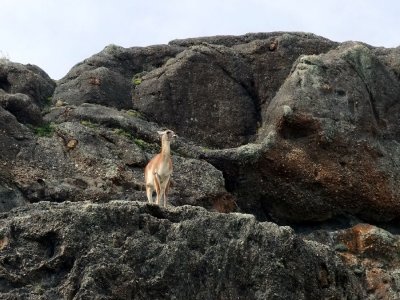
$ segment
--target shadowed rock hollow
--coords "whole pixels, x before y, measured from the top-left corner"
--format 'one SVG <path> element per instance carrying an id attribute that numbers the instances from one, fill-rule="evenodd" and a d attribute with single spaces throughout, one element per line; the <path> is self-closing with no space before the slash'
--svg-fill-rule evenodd
<path id="1" fill-rule="evenodd" d="M 330 298 L 397 298 L 399 291 L 396 259 L 385 267 L 378 264 L 386 260 L 384 251 L 376 251 L 377 258 L 370 260 L 362 246 L 352 246 L 365 238 L 374 248 L 385 247 L 392 254 L 398 250 L 397 220 L 400 210 L 400 160 L 399 133 L 400 85 L 399 49 L 376 48 L 359 42 L 337 43 L 312 34 L 275 32 L 230 36 L 220 36 L 171 41 L 168 45 L 127 48 L 112 45 L 73 67 L 65 77 L 55 83 L 39 67 L 0 60 L 0 210 L 6 212 L 16 206 L 27 206 L 3 215 L 4 237 L 0 245 L 3 262 L 1 292 L 12 300 L 13 290 L 24 296 L 38 288 L 38 293 L 55 298 L 65 295 L 78 299 L 102 295 L 106 298 L 127 292 L 121 298 L 160 298 L 167 293 L 184 297 L 191 293 L 211 299 L 210 291 L 215 289 L 220 298 L 263 299 L 310 299 Z M 258 221 L 242 215 L 222 215 L 187 206 L 165 210 L 132 202 L 109 202 L 113 200 L 145 201 L 143 169 L 149 159 L 160 150 L 157 130 L 169 127 L 180 136 L 172 146 L 174 167 L 173 184 L 169 197 L 173 207 L 188 204 L 223 213 L 238 212 L 253 214 Z M 289 253 L 281 247 L 283 229 L 269 223 L 258 223 L 265 220 L 290 225 L 303 234 L 288 233 L 296 246 Z M 68 223 L 67 218 L 52 222 L 51 213 L 56 211 L 71 215 L 71 230 L 81 230 L 90 240 L 85 247 L 74 234 L 61 230 Z M 394 235 L 378 230 L 362 235 L 358 224 L 363 222 L 385 227 Z M 129 239 L 130 234 L 136 243 L 145 245 L 153 255 L 136 253 L 133 257 L 119 251 L 137 250 Z M 112 214 L 122 215 L 121 210 L 127 210 L 122 219 L 129 223 L 125 229 L 119 220 L 104 224 Z M 110 236 L 97 229 L 123 235 L 115 245 L 105 241 Z M 253 234 L 266 243 L 256 250 L 247 238 Z M 176 229 L 190 221 L 190 233 L 186 235 Z M 56 227 L 49 230 L 41 222 L 41 216 Z M 230 238 L 244 241 L 244 247 L 227 242 Z M 220 252 L 235 258 L 232 267 Z M 41 201 L 60 202 L 56 204 L 25 205 Z M 15 234 L 13 222 L 17 222 L 21 232 Z M 33 245 L 33 259 L 25 248 Z M 190 246 L 190 235 L 200 238 Z M 279 255 L 291 262 L 280 264 Z M 67 250 L 69 255 L 53 258 Z M 277 245 L 271 242 L 270 235 L 277 240 Z M 102 259 L 109 258 L 110 268 Z M 21 274 L 30 273 L 26 281 Z M 69 235 L 71 242 L 60 237 Z M 338 266 L 338 257 L 345 263 Z M 283 266 L 282 272 L 273 266 Z M 205 232 L 197 231 L 208 226 Z"/>

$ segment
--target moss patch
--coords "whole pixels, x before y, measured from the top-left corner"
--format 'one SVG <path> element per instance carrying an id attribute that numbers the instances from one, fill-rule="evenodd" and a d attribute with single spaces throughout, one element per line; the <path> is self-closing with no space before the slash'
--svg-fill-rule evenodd
<path id="1" fill-rule="evenodd" d="M 145 119 L 145 116 L 144 118 L 143 114 L 136 110 L 131 110 L 133 109 L 129 110 L 128 109 L 127 113 L 129 116 L 137 118 Z"/>
<path id="2" fill-rule="evenodd" d="M 137 138 L 135 138 L 134 141 L 135 144 L 140 148 L 145 151 L 149 151 L 150 152 L 155 151 L 159 151 L 160 147 L 157 144 L 153 143 L 149 143 L 141 139 Z"/>
<path id="3" fill-rule="evenodd" d="M 116 128 L 112 131 L 116 134 L 120 136 L 126 137 L 127 138 L 131 140 L 133 140 L 133 136 L 127 131 L 123 129 L 120 128 Z"/>
<path id="4" fill-rule="evenodd" d="M 55 125 L 51 123 L 47 123 L 43 125 L 38 127 L 34 127 L 34 131 L 37 136 L 42 137 L 49 137 L 53 135 L 55 129 Z"/>
<path id="5" fill-rule="evenodd" d="M 80 121 L 81 124 L 87 127 L 92 128 L 96 128 L 100 125 L 90 122 L 92 121 L 87 120 L 84 120 Z"/>

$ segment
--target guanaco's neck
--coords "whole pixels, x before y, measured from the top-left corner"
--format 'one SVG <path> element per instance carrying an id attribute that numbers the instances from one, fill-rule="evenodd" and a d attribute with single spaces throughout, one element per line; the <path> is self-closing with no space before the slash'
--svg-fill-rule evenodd
<path id="1" fill-rule="evenodd" d="M 170 141 L 169 141 L 165 139 L 163 139 L 162 142 L 162 148 L 161 153 L 165 160 L 166 159 L 170 157 Z"/>

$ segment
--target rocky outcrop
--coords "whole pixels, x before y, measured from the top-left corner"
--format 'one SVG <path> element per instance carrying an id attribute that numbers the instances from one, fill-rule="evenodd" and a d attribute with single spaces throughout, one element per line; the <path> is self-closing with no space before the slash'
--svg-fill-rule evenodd
<path id="1" fill-rule="evenodd" d="M 319 228 L 305 234 L 301 234 L 305 240 L 316 241 L 323 243 L 330 248 L 335 250 L 349 269 L 353 271 L 359 279 L 367 295 L 364 299 L 396 299 L 400 297 L 399 272 L 399 259 L 398 255 L 399 251 L 400 243 L 397 226 L 389 225 L 387 230 L 368 224 L 362 223 L 358 220 L 353 220 L 352 225 L 346 227 L 348 228 L 330 230 Z"/>
<path id="2" fill-rule="evenodd" d="M 17 118 L 19 122 L 26 124 L 39 125 L 42 121 L 41 114 L 41 110 L 50 103 L 56 84 L 45 72 L 38 67 L 33 65 L 24 65 L 12 62 L 2 58 L 0 61 L 0 106 L 11 112 Z"/>
<path id="3" fill-rule="evenodd" d="M 159 123 L 174 128 L 183 135 L 193 140 L 199 139 L 203 144 L 215 147 L 227 147 L 236 146 L 247 142 L 249 137 L 256 133 L 258 119 L 257 104 L 252 94 L 251 85 L 251 70 L 237 52 L 222 46 L 201 45 L 192 47 L 181 53 L 175 58 L 168 61 L 166 65 L 151 72 L 140 78 L 141 83 L 136 87 L 133 100 L 134 107 Z"/>
<path id="4" fill-rule="evenodd" d="M 217 299 L 323 299 L 364 298 L 364 292 L 356 280 L 355 275 L 348 271 L 331 250 L 318 243 L 300 240 L 289 227 L 280 227 L 272 223 L 259 223 L 251 215 L 209 213 L 205 209 L 186 206 L 166 210 L 157 206 L 124 201 L 115 201 L 105 204 L 95 204 L 86 202 L 57 204 L 44 202 L 17 210 L 8 215 L 4 213 L 0 219 L 0 247 L 1 275 L 0 294 L 2 299 L 10 299 L 32 297 L 52 299 L 85 299 L 89 298 L 122 299 Z"/>
<path id="5" fill-rule="evenodd" d="M 143 76 L 134 91 L 133 106 L 158 122 L 174 128 L 183 135 L 210 147 L 223 148 L 235 147 L 247 143 L 255 138 L 259 126 L 262 121 L 262 115 L 268 104 L 289 73 L 293 63 L 301 54 L 310 54 L 326 52 L 337 44 L 315 35 L 276 33 L 268 35 L 249 35 L 236 39 L 227 37 L 195 39 L 171 42 L 170 44 L 189 47 L 163 66 Z"/>
<path id="6" fill-rule="evenodd" d="M 131 102 L 131 91 L 135 83 L 134 78 L 135 74 L 154 69 L 165 63 L 169 58 L 173 57 L 180 51 L 178 47 L 172 47 L 161 45 L 142 48 L 138 47 L 130 48 L 126 49 L 115 45 L 109 45 L 101 52 L 76 65 L 66 76 L 59 81 L 53 97 L 53 103 L 59 101 L 74 105 L 79 105 L 83 103 L 91 103 L 104 105 L 121 109 L 123 108 L 128 109 L 132 107 Z"/>
<path id="7" fill-rule="evenodd" d="M 400 191 L 395 183 L 399 178 L 400 173 L 398 157 L 399 121 L 397 117 L 400 107 L 400 83 L 396 78 L 367 47 L 359 44 L 347 44 L 325 54 L 301 57 L 294 66 L 292 72 L 270 104 L 264 118 L 264 124 L 260 130 L 259 141 L 272 131 L 277 133 L 276 145 L 261 156 L 249 169 L 260 190 L 255 192 L 255 196 L 262 200 L 272 215 L 297 221 L 326 219 L 342 213 L 350 213 L 369 220 L 384 221 L 390 220 L 398 215 L 400 207 L 397 200 L 400 195 Z M 251 183 L 245 181 L 246 189 Z"/>
<path id="8" fill-rule="evenodd" d="M 0 243 L 3 265 L 0 291 L 11 300 L 14 290 L 22 297 L 31 293 L 48 297 L 105 298 L 122 293 L 123 297 L 160 298 L 164 295 L 188 297 L 188 290 L 203 298 L 212 298 L 209 291 L 216 291 L 219 298 L 267 298 L 302 299 L 341 298 L 395 299 L 399 297 L 397 216 L 400 212 L 400 187 L 399 109 L 400 105 L 399 49 L 375 48 L 359 42 L 336 43 L 310 33 L 268 33 L 175 40 L 166 45 L 137 48 L 112 46 L 78 64 L 58 83 L 52 98 L 54 83 L 39 67 L 0 61 L 0 212 L 38 202 L 3 215 L 3 238 Z M 160 150 L 157 131 L 166 127 L 176 131 L 180 138 L 172 145 L 174 173 L 169 199 L 172 206 L 195 205 L 214 211 L 251 213 L 258 220 L 239 214 L 220 215 L 185 206 L 165 210 L 131 201 L 146 201 L 143 185 L 143 169 L 149 159 Z M 298 235 L 287 228 L 259 222 L 267 220 L 296 228 Z M 342 220 L 354 220 L 339 228 L 329 225 Z M 388 222 L 395 224 L 392 233 L 386 232 Z M 286 237 L 291 241 L 285 249 Z M 45 204 L 40 201 L 61 202 Z"/>
<path id="9" fill-rule="evenodd" d="M 145 200 L 143 181 L 143 169 L 148 160 L 160 150 L 158 136 L 156 131 L 160 129 L 157 125 L 144 120 L 133 111 L 123 111 L 92 104 L 77 106 L 64 106 L 54 108 L 44 117 L 46 126 L 29 129 L 22 125 L 8 112 L 4 111 L 4 128 L 6 132 L 0 139 L 6 151 L 0 155 L 0 164 L 5 166 L 8 172 L 7 179 L 14 183 L 18 197 L 22 194 L 25 201 L 33 202 L 42 201 L 79 201 L 83 199 L 101 202 L 117 199 Z M 227 205 L 232 212 L 234 205 L 234 198 L 226 191 L 222 173 L 207 162 L 191 158 L 174 155 L 174 163 L 176 171 L 173 178 L 174 185 L 170 197 L 170 202 L 175 205 L 187 204 L 202 205 L 211 209 L 224 210 L 229 208 L 218 208 Z"/>

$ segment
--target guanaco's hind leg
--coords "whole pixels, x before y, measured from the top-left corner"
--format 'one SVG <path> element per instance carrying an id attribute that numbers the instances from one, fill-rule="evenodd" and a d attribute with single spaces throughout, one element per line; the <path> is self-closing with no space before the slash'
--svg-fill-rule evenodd
<path id="1" fill-rule="evenodd" d="M 146 185 L 146 192 L 147 198 L 149 203 L 153 203 L 153 187 L 149 185 Z"/>
<path id="2" fill-rule="evenodd" d="M 154 184 L 157 196 L 156 202 L 158 206 L 159 204 L 160 206 L 161 196 L 162 196 L 161 191 L 161 186 L 160 179 L 158 175 L 159 174 L 155 174 L 154 179 Z"/>
<path id="3" fill-rule="evenodd" d="M 167 196 L 170 186 L 170 179 L 168 179 L 167 182 L 164 187 L 163 192 L 163 200 L 164 198 L 163 206 L 166 207 L 167 205 Z"/>

